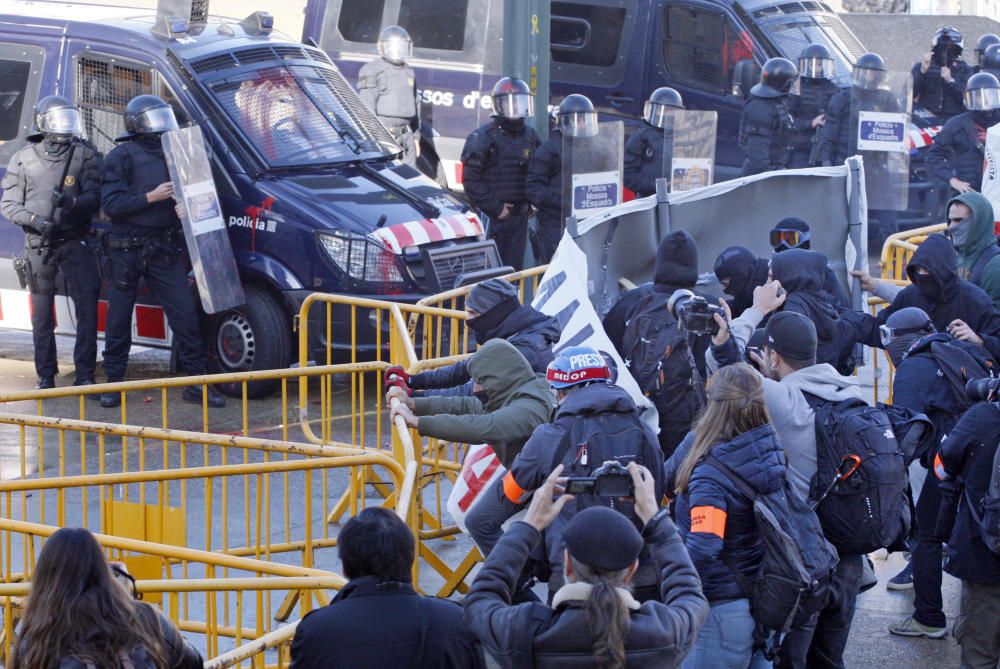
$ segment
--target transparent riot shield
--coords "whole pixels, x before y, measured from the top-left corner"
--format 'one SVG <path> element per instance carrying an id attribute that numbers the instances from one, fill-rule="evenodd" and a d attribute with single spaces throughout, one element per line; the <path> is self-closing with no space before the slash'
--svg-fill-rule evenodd
<path id="1" fill-rule="evenodd" d="M 670 192 L 680 192 L 711 185 L 714 177 L 714 164 L 716 143 L 717 111 L 686 110 L 676 110 L 667 115 L 667 125 L 663 130 L 662 168 L 661 174 L 668 182 Z"/>
<path id="2" fill-rule="evenodd" d="M 164 153 L 175 192 L 175 199 L 179 205 L 186 243 L 203 307 L 207 313 L 217 313 L 246 303 L 244 294 L 216 189 L 201 130 L 197 126 L 163 133 L 162 140 Z"/>
<path id="3" fill-rule="evenodd" d="M 912 106 L 912 79 L 909 72 L 891 72 L 870 89 L 851 87 L 851 135 L 850 155 L 861 155 L 864 165 L 867 203 L 869 210 L 905 210 L 908 204 L 909 160 L 908 131 Z"/>
<path id="4" fill-rule="evenodd" d="M 573 136 L 563 133 L 562 156 L 562 199 L 563 221 L 570 217 L 580 220 L 600 214 L 621 203 L 622 199 L 623 155 L 624 125 L 620 122 L 598 123 L 596 134 L 588 136 Z"/>

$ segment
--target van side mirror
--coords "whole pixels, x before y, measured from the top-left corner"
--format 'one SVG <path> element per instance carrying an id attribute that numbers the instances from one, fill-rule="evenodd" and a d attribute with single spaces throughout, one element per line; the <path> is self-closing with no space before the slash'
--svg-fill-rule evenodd
<path id="1" fill-rule="evenodd" d="M 760 81 L 761 70 L 757 63 L 751 59 L 744 59 L 734 63 L 731 81 L 732 81 L 732 94 L 745 99 L 749 97 L 751 88 Z"/>

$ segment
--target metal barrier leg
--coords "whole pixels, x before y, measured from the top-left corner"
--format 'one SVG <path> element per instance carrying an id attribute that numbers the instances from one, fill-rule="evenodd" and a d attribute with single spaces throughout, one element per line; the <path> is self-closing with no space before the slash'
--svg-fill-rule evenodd
<path id="1" fill-rule="evenodd" d="M 456 590 L 464 594 L 468 591 L 468 585 L 463 582 L 475 565 L 483 560 L 483 557 L 477 546 L 469 553 L 457 567 L 438 592 L 436 596 L 446 598 L 454 594 Z"/>

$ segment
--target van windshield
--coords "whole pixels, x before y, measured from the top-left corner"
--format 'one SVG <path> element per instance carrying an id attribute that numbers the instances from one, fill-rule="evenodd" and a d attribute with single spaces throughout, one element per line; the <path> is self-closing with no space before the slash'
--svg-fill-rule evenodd
<path id="1" fill-rule="evenodd" d="M 819 43 L 828 47 L 834 55 L 834 69 L 833 80 L 841 87 L 850 86 L 852 66 L 857 57 L 863 53 L 863 48 L 841 23 L 839 18 L 820 15 L 801 15 L 791 19 L 780 19 L 762 23 L 761 27 L 783 55 L 797 64 L 799 55 L 803 48 L 809 44 Z M 841 25 L 830 25 L 831 20 Z"/>
<path id="2" fill-rule="evenodd" d="M 266 66 L 212 83 L 207 86 L 212 94 L 231 119 L 235 127 L 269 165 L 277 168 L 332 163 L 388 157 L 402 150 L 399 146 L 334 71 L 309 65 Z"/>

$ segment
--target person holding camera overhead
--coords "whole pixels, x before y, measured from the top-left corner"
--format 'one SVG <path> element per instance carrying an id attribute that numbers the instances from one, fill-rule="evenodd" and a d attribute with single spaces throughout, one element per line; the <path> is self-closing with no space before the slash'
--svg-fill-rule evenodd
<path id="1" fill-rule="evenodd" d="M 651 471 L 657 500 L 662 497 L 663 456 L 653 432 L 640 418 L 639 410 L 629 393 L 612 383 L 612 373 L 600 352 L 584 345 L 561 349 L 545 374 L 556 395 L 557 407 L 553 421 L 536 429 L 502 480 L 503 493 L 510 504 L 524 504 L 534 491 L 542 486 L 556 467 L 561 466 L 570 480 L 566 487 L 575 495 L 544 534 L 544 550 L 551 573 L 548 579 L 550 598 L 564 585 L 563 532 L 574 515 L 588 507 L 608 507 L 624 514 L 638 529 L 642 528 L 633 503 L 620 498 L 630 496 L 624 467 L 632 461 Z M 631 579 L 635 598 L 640 602 L 659 598 L 659 577 L 646 548 L 639 555 L 639 568 Z"/>
<path id="2" fill-rule="evenodd" d="M 913 87 L 914 99 L 923 107 L 944 121 L 965 111 L 963 96 L 968 79 L 973 74 L 973 70 L 961 57 L 964 46 L 963 35 L 953 26 L 946 26 L 937 30 L 932 40 L 932 51 L 924 55 L 923 59 L 912 67 Z"/>

